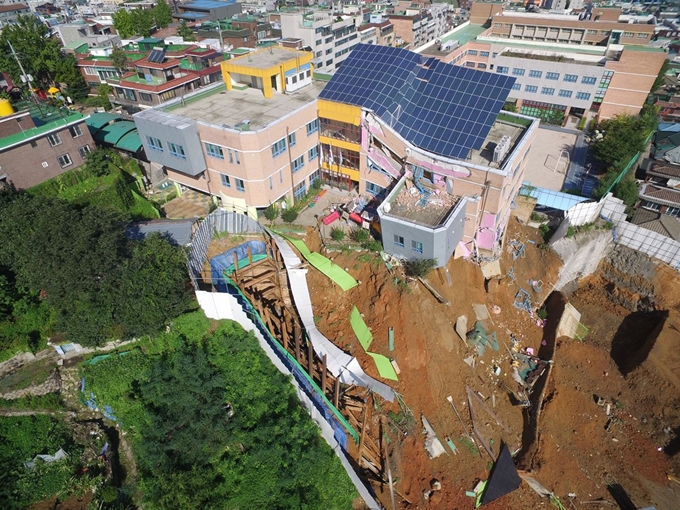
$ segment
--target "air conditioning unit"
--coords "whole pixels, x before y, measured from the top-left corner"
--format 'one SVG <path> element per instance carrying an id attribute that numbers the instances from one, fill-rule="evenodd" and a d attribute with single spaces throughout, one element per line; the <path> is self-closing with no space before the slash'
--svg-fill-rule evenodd
<path id="1" fill-rule="evenodd" d="M 44 161 L 43 163 L 42 161 L 42 166 L 43 168 L 47 168 L 49 166 L 48 163 L 49 162 Z"/>

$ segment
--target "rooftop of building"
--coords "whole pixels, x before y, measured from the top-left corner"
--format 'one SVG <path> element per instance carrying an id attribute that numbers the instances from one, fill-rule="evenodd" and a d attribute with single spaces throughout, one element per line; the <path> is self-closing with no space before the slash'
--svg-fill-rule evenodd
<path id="1" fill-rule="evenodd" d="M 43 135 L 60 127 L 85 118 L 81 113 L 63 108 L 58 108 L 45 104 L 37 105 L 31 102 L 25 101 L 20 103 L 15 104 L 14 107 L 18 114 L 27 112 L 33 120 L 35 127 L 27 129 L 15 134 L 0 138 L 0 150 L 29 139 Z"/>
<path id="2" fill-rule="evenodd" d="M 538 60 L 560 63 L 575 63 L 587 65 L 600 66 L 605 65 L 607 58 L 603 55 L 595 55 L 562 51 L 558 50 L 550 51 L 536 49 L 522 48 L 514 48 L 504 48 L 499 54 L 499 56 Z"/>
<path id="3" fill-rule="evenodd" d="M 181 4 L 182 9 L 183 8 L 208 9 L 215 9 L 227 6 L 235 3 L 235 0 L 194 0 L 189 2 Z"/>
<path id="4" fill-rule="evenodd" d="M 497 145 L 500 143 L 504 136 L 508 136 L 510 140 L 510 144 L 505 156 L 512 154 L 513 150 L 521 140 L 527 128 L 532 121 L 523 117 L 515 116 L 502 112 L 492 126 L 482 146 L 479 150 L 471 150 L 468 158 L 468 162 L 477 165 L 497 168 L 502 166 L 503 160 L 498 163 L 494 163 L 494 151 Z"/>
<path id="5" fill-rule="evenodd" d="M 229 65 L 246 67 L 254 69 L 269 69 L 278 66 L 295 58 L 299 54 L 304 55 L 309 53 L 273 46 L 265 50 L 254 52 L 250 52 L 246 55 L 232 59 L 227 61 Z"/>
<path id="6" fill-rule="evenodd" d="M 489 28 L 480 25 L 468 23 L 455 28 L 440 38 L 441 44 L 449 41 L 456 40 L 462 45 L 475 39 Z"/>
<path id="7" fill-rule="evenodd" d="M 437 227 L 444 224 L 460 200 L 459 196 L 449 194 L 427 184 L 422 180 L 418 181 L 424 188 L 433 192 L 424 204 L 421 200 L 422 196 L 412 179 L 404 179 L 388 197 L 390 207 L 386 208 L 383 203 L 381 210 L 382 214 L 402 219 L 431 228 Z"/>
<path id="8" fill-rule="evenodd" d="M 175 102 L 164 107 L 164 111 L 183 117 L 206 123 L 234 129 L 248 120 L 249 130 L 256 131 L 276 122 L 296 110 L 316 100 L 323 87 L 323 83 L 312 82 L 312 84 L 289 94 L 274 93 L 273 97 L 269 99 L 264 98 L 262 91 L 248 87 L 241 90 L 235 88 L 228 92 L 223 84 L 187 98 L 183 102 Z"/>

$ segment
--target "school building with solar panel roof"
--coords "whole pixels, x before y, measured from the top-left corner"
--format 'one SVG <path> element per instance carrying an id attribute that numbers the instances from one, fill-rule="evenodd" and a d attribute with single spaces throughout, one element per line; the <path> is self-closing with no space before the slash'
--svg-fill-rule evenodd
<path id="1" fill-rule="evenodd" d="M 247 213 L 254 218 L 271 203 L 301 199 L 317 178 L 332 186 L 385 198 L 377 209 L 385 250 L 397 256 L 435 258 L 441 266 L 453 255 L 490 254 L 500 249 L 513 201 L 522 182 L 527 155 L 538 125 L 538 119 L 500 111 L 516 79 L 452 65 L 402 49 L 372 45 L 358 45 L 328 83 L 313 81 L 312 52 L 272 47 L 221 63 L 225 83 L 134 115 L 149 160 L 163 168 L 174 182 L 219 197 L 222 207 Z"/>

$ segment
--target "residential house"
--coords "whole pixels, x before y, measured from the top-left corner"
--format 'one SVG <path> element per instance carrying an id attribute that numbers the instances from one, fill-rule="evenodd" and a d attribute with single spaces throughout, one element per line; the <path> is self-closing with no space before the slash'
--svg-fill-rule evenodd
<path id="1" fill-rule="evenodd" d="M 26 4 L 16 3 L 18 4 L 4 5 L 0 5 L 0 29 L 8 25 L 15 24 L 19 15 L 30 15 L 30 9 Z"/>
<path id="2" fill-rule="evenodd" d="M 177 98 L 133 115 L 149 161 L 164 169 L 170 179 L 179 185 L 209 194 L 219 199 L 223 207 L 248 214 L 253 218 L 272 203 L 282 200 L 291 203 L 305 195 L 319 175 L 319 125 L 317 115 L 317 97 L 323 85 L 312 81 L 312 52 L 280 47 L 272 47 L 238 56 L 221 63 L 224 84 L 211 86 L 199 94 L 188 94 L 182 99 Z"/>
<path id="3" fill-rule="evenodd" d="M 162 46 L 154 50 L 146 57 L 133 62 L 134 70 L 119 77 L 110 77 L 106 80 L 113 88 L 112 103 L 122 106 L 125 110 L 131 113 L 163 103 L 176 97 L 182 97 L 201 87 L 221 80 L 221 72 L 220 63 L 224 58 L 221 52 L 208 48 L 188 47 L 174 53 L 168 51 Z M 167 46 L 167 50 L 174 50 L 173 46 Z"/>
<path id="4" fill-rule="evenodd" d="M 89 47 L 107 47 L 111 48 L 120 44 L 121 38 L 116 32 L 114 27 L 110 26 L 101 25 L 95 22 L 83 21 L 59 24 L 54 27 L 65 48 L 75 43 L 87 43 Z"/>
<path id="5" fill-rule="evenodd" d="M 60 12 L 60 8 L 49 2 L 36 6 L 35 12 L 43 16 L 50 16 L 55 15 Z"/>
<path id="6" fill-rule="evenodd" d="M 55 108 L 45 104 L 38 107 L 32 103 L 22 103 L 18 112 L 14 113 L 8 102 L 2 102 L 0 108 L 5 115 L 0 118 L 0 181 L 11 183 L 19 189 L 29 188 L 82 165 L 87 154 L 95 148 L 94 142 L 86 125 L 87 116 L 71 110 Z"/>
<path id="7" fill-rule="evenodd" d="M 259 17 L 255 16 L 240 16 L 237 18 L 203 23 L 198 30 L 199 37 L 221 37 L 223 47 L 227 47 L 231 46 L 232 48 L 247 47 L 254 48 L 272 38 L 272 29 L 270 24 Z"/>
<path id="8" fill-rule="evenodd" d="M 451 255 L 467 256 L 500 253 L 512 203 L 522 183 L 527 158 L 538 124 L 537 119 L 500 112 L 515 79 L 451 65 L 402 49 L 360 44 L 352 53 L 321 93 L 318 101 L 322 182 L 338 186 L 345 186 L 358 192 L 387 197 L 377 209 L 385 252 L 402 257 L 435 258 L 439 267 L 445 265 Z"/>
<path id="9" fill-rule="evenodd" d="M 436 4 L 420 5 L 407 2 L 399 2 L 394 13 L 387 16 L 394 28 L 395 36 L 401 38 L 405 48 L 414 49 L 437 39 L 450 29 L 447 13 L 449 4 Z"/>

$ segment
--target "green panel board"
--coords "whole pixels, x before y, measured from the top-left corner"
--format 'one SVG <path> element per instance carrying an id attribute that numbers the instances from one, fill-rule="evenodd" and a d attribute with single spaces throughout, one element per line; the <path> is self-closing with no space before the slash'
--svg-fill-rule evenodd
<path id="1" fill-rule="evenodd" d="M 357 281 L 343 269 L 335 264 L 327 258 L 320 254 L 309 250 L 304 241 L 280 234 L 297 248 L 303 257 L 313 266 L 337 284 L 344 292 L 358 285 Z"/>
<path id="2" fill-rule="evenodd" d="M 356 306 L 354 306 L 350 318 L 350 322 L 353 330 L 363 348 L 367 352 L 373 340 L 372 334 L 363 319 Z"/>
<path id="3" fill-rule="evenodd" d="M 387 379 L 394 380 L 398 380 L 397 375 L 389 359 L 385 356 L 380 354 L 367 352 L 374 360 L 379 373 L 382 378 Z"/>

